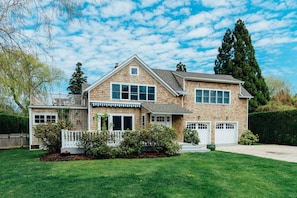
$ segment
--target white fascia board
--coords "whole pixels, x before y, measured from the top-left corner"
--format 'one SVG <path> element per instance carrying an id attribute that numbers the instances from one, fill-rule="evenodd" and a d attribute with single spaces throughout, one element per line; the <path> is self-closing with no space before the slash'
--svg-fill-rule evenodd
<path id="1" fill-rule="evenodd" d="M 244 83 L 243 81 L 235 80 L 230 80 L 216 79 L 202 78 L 186 77 L 185 76 L 185 80 L 199 81 L 204 82 L 213 82 L 218 83 L 233 84 L 240 84 Z"/>
<path id="2" fill-rule="evenodd" d="M 74 106 L 41 106 L 43 105 L 34 106 L 30 105 L 32 106 L 29 106 L 29 108 L 34 109 L 88 109 L 88 107 Z"/>

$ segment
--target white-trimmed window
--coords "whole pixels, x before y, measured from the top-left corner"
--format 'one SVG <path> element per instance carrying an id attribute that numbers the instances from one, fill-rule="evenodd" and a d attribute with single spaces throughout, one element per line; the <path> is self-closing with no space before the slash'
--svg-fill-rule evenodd
<path id="1" fill-rule="evenodd" d="M 56 123 L 57 121 L 57 114 L 36 114 L 32 115 L 34 116 L 34 124 L 39 124 L 52 123 Z"/>
<path id="2" fill-rule="evenodd" d="M 170 127 L 172 127 L 172 116 L 170 115 L 155 115 L 155 114 L 151 116 L 151 122 L 152 124 L 163 125 Z"/>
<path id="3" fill-rule="evenodd" d="M 131 66 L 130 69 L 130 75 L 139 75 L 139 71 L 138 67 L 134 66 Z"/>
<path id="4" fill-rule="evenodd" d="M 156 95 L 156 88 L 155 86 L 147 85 L 141 85 L 127 84 L 123 84 L 113 83 L 111 86 L 111 95 L 112 99 L 128 100 L 143 101 L 155 101 Z"/>
<path id="5" fill-rule="evenodd" d="M 142 128 L 145 128 L 146 126 L 146 115 L 144 114 L 142 114 L 142 119 L 141 120 L 142 124 Z"/>
<path id="6" fill-rule="evenodd" d="M 130 130 L 134 130 L 134 115 L 132 114 L 109 114 L 107 120 L 106 118 L 105 123 L 103 123 L 104 121 L 103 117 L 99 116 L 98 123 L 98 129 L 102 131 L 104 124 L 107 130 L 120 131 Z"/>
<path id="7" fill-rule="evenodd" d="M 230 97 L 231 93 L 231 91 L 227 90 L 222 90 L 204 89 L 196 89 L 195 92 L 196 98 L 195 96 L 195 101 L 196 103 L 213 104 L 222 104 L 226 105 L 231 103 Z"/>

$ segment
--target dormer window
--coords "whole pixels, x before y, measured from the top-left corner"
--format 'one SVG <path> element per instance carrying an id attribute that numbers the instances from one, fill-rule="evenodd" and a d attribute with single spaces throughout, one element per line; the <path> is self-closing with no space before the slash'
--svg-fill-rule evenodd
<path id="1" fill-rule="evenodd" d="M 138 75 L 139 74 L 138 67 L 132 66 L 130 68 L 130 74 L 133 75 Z"/>

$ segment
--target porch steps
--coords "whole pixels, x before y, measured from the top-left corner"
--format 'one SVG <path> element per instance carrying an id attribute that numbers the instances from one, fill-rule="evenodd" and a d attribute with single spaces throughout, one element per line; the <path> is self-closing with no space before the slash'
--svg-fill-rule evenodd
<path id="1" fill-rule="evenodd" d="M 209 152 L 210 150 L 206 148 L 206 145 L 194 145 L 190 143 L 181 142 L 177 142 L 181 145 L 181 148 L 180 153 L 195 152 L 199 152 L 203 153 L 205 152 Z"/>

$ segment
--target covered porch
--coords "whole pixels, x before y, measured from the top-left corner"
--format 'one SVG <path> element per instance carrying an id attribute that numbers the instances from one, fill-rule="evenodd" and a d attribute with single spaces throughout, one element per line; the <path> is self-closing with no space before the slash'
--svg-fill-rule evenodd
<path id="1" fill-rule="evenodd" d="M 184 115 L 191 114 L 192 114 L 192 112 L 176 104 L 166 104 L 146 103 L 142 103 L 142 105 L 143 111 L 147 112 L 149 116 L 149 123 L 152 124 L 163 125 L 174 128 L 176 130 L 177 134 L 177 139 L 175 139 L 179 142 L 183 142 L 183 131 L 185 127 L 184 122 Z"/>

